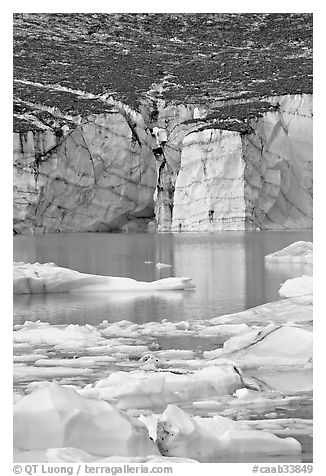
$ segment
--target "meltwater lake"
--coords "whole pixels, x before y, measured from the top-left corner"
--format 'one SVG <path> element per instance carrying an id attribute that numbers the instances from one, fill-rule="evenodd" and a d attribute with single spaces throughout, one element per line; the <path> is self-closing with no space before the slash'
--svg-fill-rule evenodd
<path id="1" fill-rule="evenodd" d="M 21 295 L 14 296 L 14 323 L 22 323 L 26 320 L 38 320 L 55 324 L 87 324 L 97 325 L 105 319 L 112 323 L 124 319 L 138 323 L 167 319 L 176 320 L 208 319 L 217 316 L 241 311 L 261 304 L 279 299 L 278 293 L 281 283 L 290 278 L 312 273 L 312 266 L 293 264 L 264 264 L 264 256 L 299 240 L 312 241 L 312 231 L 288 232 L 280 231 L 240 232 L 160 234 L 111 234 L 102 233 L 25 236 L 19 235 L 14 237 L 14 261 L 35 262 L 53 262 L 58 265 L 86 273 L 133 278 L 142 281 L 150 281 L 171 276 L 191 277 L 196 288 L 190 291 L 158 292 L 154 294 L 137 292 L 122 292 L 71 294 Z M 156 267 L 156 263 L 165 263 L 171 267 Z"/>
<path id="2" fill-rule="evenodd" d="M 128 277 L 141 281 L 150 281 L 171 276 L 191 277 L 197 288 L 187 291 L 135 292 L 104 292 L 14 295 L 14 324 L 22 324 L 26 321 L 36 321 L 47 322 L 54 325 L 87 324 L 98 326 L 105 320 L 110 323 L 126 320 L 139 324 L 166 319 L 170 321 L 190 321 L 198 319 L 204 320 L 230 313 L 234 313 L 279 299 L 278 291 L 282 283 L 290 278 L 312 273 L 312 266 L 300 264 L 264 264 L 264 256 L 300 240 L 312 241 L 312 231 L 288 232 L 241 232 L 158 234 L 63 234 L 14 237 L 14 260 L 35 263 L 53 262 L 60 266 L 92 274 Z M 227 396 L 224 404 L 220 398 L 220 414 L 238 419 L 267 421 L 271 418 L 290 419 L 294 418 L 301 419 L 304 424 L 312 419 L 312 392 L 299 392 L 288 395 L 278 403 L 268 400 L 268 394 L 264 394 L 267 399 L 260 409 L 258 405 L 233 408 L 228 406 L 233 397 Z M 172 336 L 156 338 L 161 349 L 188 349 L 200 353 L 222 346 L 225 338 L 192 336 Z M 92 373 L 64 379 L 65 383 L 81 386 L 94 383 L 118 369 L 113 365 L 94 368 Z M 293 435 L 302 445 L 301 462 L 312 462 L 312 437 L 305 433 L 301 435 L 294 431 Z M 15 382 L 15 391 L 24 392 L 29 380 L 28 376 Z M 285 381 L 300 378 L 301 372 L 292 373 L 291 369 L 283 372 Z M 49 352 L 50 357 L 72 357 L 71 353 Z M 252 461 L 259 461 L 259 455 L 251 455 Z M 170 267 L 157 267 L 157 263 L 164 263 Z M 311 379 L 309 371 L 305 371 L 305 378 Z M 206 408 L 203 415 L 213 416 Z M 281 462 L 280 456 L 269 460 Z M 32 379 L 39 380 L 46 377 L 32 377 Z M 119 370 L 126 370 L 120 363 Z M 250 371 L 243 376 L 252 376 Z"/>

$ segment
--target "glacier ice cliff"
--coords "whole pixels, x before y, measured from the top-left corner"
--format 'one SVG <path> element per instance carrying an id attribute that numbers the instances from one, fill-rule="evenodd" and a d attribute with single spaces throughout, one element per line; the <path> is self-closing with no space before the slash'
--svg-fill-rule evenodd
<path id="1" fill-rule="evenodd" d="M 14 230 L 18 233 L 41 233 L 82 231 L 115 231 L 127 224 L 148 222 L 153 215 L 154 207 L 153 196 L 156 179 L 156 173 L 152 150 L 152 135 L 145 129 L 141 115 L 128 113 L 126 107 L 123 114 L 114 108 L 109 114 L 92 115 L 84 119 L 57 144 L 55 134 L 48 130 L 42 131 L 31 131 L 14 134 Z"/>
<path id="2" fill-rule="evenodd" d="M 269 98 L 270 103 L 276 106 L 274 110 L 267 110 L 253 117 L 249 116 L 245 123 L 249 129 L 243 129 L 239 120 L 222 124 L 218 121 L 219 107 L 212 122 L 189 132 L 183 140 L 180 169 L 175 184 L 171 230 L 176 231 L 181 230 L 185 231 L 279 229 L 310 228 L 312 224 L 312 99 L 309 94 Z"/>
<path id="3" fill-rule="evenodd" d="M 19 233 L 34 233 L 108 231 L 193 231 L 283 229 L 303 229 L 312 227 L 312 95 L 308 94 L 273 96 L 265 101 L 212 101 L 212 105 L 170 105 L 159 99 L 155 104 L 155 110 L 144 101 L 139 113 L 111 98 L 100 99 L 109 111 L 75 119 L 75 124 L 61 127 L 61 132 L 47 126 L 39 130 L 18 131 L 14 132 L 14 232 Z"/>
<path id="4" fill-rule="evenodd" d="M 312 69 L 313 39 L 312 14 L 285 13 L 179 13 L 71 13 L 67 14 L 17 13 L 13 16 L 14 96 L 13 122 L 14 130 L 14 232 L 27 234 L 60 232 L 237 230 L 310 228 L 312 223 Z"/>

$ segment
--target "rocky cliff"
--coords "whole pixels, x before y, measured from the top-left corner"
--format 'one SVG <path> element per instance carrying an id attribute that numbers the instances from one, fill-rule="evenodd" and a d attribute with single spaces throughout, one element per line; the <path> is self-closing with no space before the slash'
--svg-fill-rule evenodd
<path id="1" fill-rule="evenodd" d="M 312 174 L 311 15 L 299 14 L 157 14 L 16 14 L 14 20 L 14 230 L 18 233 L 41 233 L 79 231 L 127 231 L 148 230 L 168 231 L 308 228 L 312 226 Z"/>

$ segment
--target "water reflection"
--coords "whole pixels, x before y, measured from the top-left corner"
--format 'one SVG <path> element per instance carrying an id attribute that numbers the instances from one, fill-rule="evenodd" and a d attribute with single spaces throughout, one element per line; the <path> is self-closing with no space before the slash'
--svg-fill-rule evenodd
<path id="1" fill-rule="evenodd" d="M 90 323 L 95 325 L 105 320 L 112 322 L 123 320 L 132 320 L 137 323 L 141 323 L 153 321 L 159 321 L 164 318 L 176 317 L 177 314 L 182 315 L 183 309 L 183 293 L 188 291 L 177 291 L 173 292 L 158 292 L 154 293 L 146 292 L 114 292 L 108 293 L 100 292 L 79 294 L 79 293 L 42 294 L 20 295 L 14 296 L 14 323 L 21 323 L 27 320 L 38 320 L 48 322 L 52 324 L 67 324 L 74 323 L 83 324 Z"/>
<path id="2" fill-rule="evenodd" d="M 183 291 L 153 293 L 99 293 L 84 295 L 69 294 L 38 296 L 14 296 L 15 323 L 39 319 L 43 321 L 62 323 L 87 323 L 96 324 L 105 319 L 112 321 L 127 319 L 138 323 L 164 319 L 177 320 L 202 318 L 206 319 L 229 313 L 238 312 L 248 308 L 279 299 L 278 290 L 285 280 L 299 275 L 311 273 L 308 267 L 291 264 L 276 265 L 271 263 L 265 266 L 264 256 L 299 240 L 312 241 L 312 232 L 241 232 L 158 234 L 64 234 L 14 237 L 14 260 L 29 262 L 54 262 L 59 265 L 87 273 L 130 277 L 144 282 L 171 276 L 191 276 L 196 286 L 195 292 Z M 173 266 L 157 269 L 156 263 L 165 263 Z"/>

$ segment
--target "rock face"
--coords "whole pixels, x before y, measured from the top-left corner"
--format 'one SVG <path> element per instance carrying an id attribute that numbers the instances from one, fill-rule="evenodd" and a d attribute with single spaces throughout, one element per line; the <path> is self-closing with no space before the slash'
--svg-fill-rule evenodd
<path id="1" fill-rule="evenodd" d="M 155 163 L 151 148 L 152 136 L 145 128 L 141 116 L 122 114 L 118 111 L 105 115 L 91 116 L 84 120 L 51 152 L 51 147 L 55 146 L 55 138 L 48 132 L 35 134 L 28 132 L 23 143 L 19 134 L 15 135 L 14 181 L 15 185 L 14 210 L 14 230 L 19 233 L 42 233 L 78 231 L 112 231 L 121 228 L 125 223 L 140 220 L 141 224 L 152 217 L 154 208 L 153 196 L 156 179 Z M 37 160 L 35 142 L 42 153 L 41 159 Z"/>

